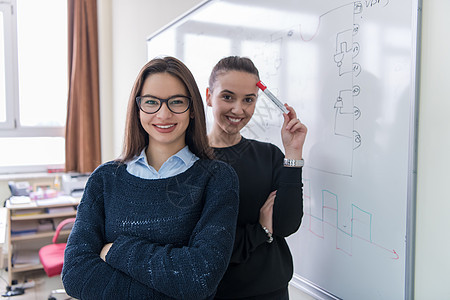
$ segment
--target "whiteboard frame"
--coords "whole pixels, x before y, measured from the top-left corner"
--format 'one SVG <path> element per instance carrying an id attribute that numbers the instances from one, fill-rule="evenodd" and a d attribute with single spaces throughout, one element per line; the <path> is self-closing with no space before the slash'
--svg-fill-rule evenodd
<path id="1" fill-rule="evenodd" d="M 407 215 L 406 248 L 405 273 L 405 299 L 414 299 L 415 255 L 416 210 L 417 196 L 417 172 L 418 126 L 420 91 L 420 69 L 421 37 L 422 17 L 422 0 L 414 0 L 412 6 L 417 9 L 412 11 L 412 29 L 416 34 L 413 38 L 412 55 L 415 60 L 413 64 L 412 80 L 414 84 L 415 95 L 414 99 L 411 103 L 410 130 L 411 128 L 410 139 L 409 164 L 408 169 L 409 173 L 408 180 Z"/>
<path id="2" fill-rule="evenodd" d="M 405 284 L 405 299 L 414 299 L 415 259 L 416 206 L 417 188 L 417 168 L 418 130 L 420 83 L 420 56 L 422 16 L 422 0 L 412 0 L 412 19 L 411 30 L 413 34 L 411 47 L 412 51 L 411 74 L 411 79 L 414 98 L 410 103 L 410 129 L 408 159 L 408 165 L 406 223 L 406 233 Z M 340 298 L 319 287 L 312 282 L 294 273 L 290 285 L 308 294 L 316 299 L 331 300 Z M 201 9 L 207 4 L 218 1 L 219 0 L 205 0 L 147 37 L 146 41 L 147 45 L 152 39 L 183 20 L 193 13 Z"/>

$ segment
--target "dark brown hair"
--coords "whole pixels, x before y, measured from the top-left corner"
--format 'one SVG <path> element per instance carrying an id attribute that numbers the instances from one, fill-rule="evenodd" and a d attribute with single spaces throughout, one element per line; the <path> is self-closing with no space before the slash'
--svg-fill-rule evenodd
<path id="1" fill-rule="evenodd" d="M 122 153 L 118 160 L 119 162 L 124 163 L 131 160 L 135 156 L 140 154 L 144 148 L 148 146 L 149 140 L 148 134 L 144 129 L 141 124 L 139 116 L 140 112 L 136 101 L 136 97 L 140 96 L 143 84 L 146 78 L 151 75 L 159 73 L 167 73 L 179 79 L 185 86 L 192 100 L 189 112 L 191 117 L 186 132 L 185 141 L 191 152 L 200 158 L 209 159 L 213 159 L 213 152 L 209 145 L 206 130 L 205 111 L 198 87 L 192 74 L 186 66 L 179 60 L 173 57 L 154 58 L 144 66 L 139 73 L 132 89 L 128 104 L 125 130 L 124 143 Z"/>
<path id="2" fill-rule="evenodd" d="M 252 74 L 256 76 L 259 81 L 259 73 L 252 60 L 246 57 L 232 56 L 227 56 L 229 57 L 222 58 L 213 68 L 209 78 L 209 89 L 213 91 L 214 84 L 216 81 L 218 76 L 229 71 L 240 71 Z"/>

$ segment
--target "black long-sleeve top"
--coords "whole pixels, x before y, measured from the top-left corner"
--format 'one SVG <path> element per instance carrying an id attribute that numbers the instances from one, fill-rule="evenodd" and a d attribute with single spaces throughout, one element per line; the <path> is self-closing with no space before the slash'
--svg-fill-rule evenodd
<path id="1" fill-rule="evenodd" d="M 227 162 L 234 168 L 239 178 L 240 200 L 235 242 L 232 257 L 227 270 L 220 284 L 216 295 L 216 299 L 233 299 L 255 297 L 255 299 L 269 299 L 279 291 L 285 290 L 293 274 L 293 264 L 291 254 L 285 238 L 298 230 L 303 216 L 302 168 L 283 167 L 284 155 L 279 148 L 272 144 L 243 138 L 238 144 L 231 147 L 221 148 L 214 148 L 217 159 Z M 273 243 L 266 243 L 268 238 L 259 222 L 260 209 L 266 201 L 270 193 L 277 190 L 273 212 Z"/>

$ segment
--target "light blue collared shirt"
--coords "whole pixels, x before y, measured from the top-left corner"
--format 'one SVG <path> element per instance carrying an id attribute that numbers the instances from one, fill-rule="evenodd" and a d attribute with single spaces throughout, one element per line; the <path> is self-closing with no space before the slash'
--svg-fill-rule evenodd
<path id="1" fill-rule="evenodd" d="M 171 177 L 182 173 L 189 169 L 199 158 L 189 150 L 188 146 L 186 146 L 180 150 L 180 151 L 168 158 L 168 160 L 164 162 L 158 172 L 153 167 L 149 165 L 147 159 L 145 150 L 144 148 L 140 155 L 135 157 L 134 159 L 127 163 L 127 171 L 134 176 L 139 177 L 145 179 L 159 179 Z"/>

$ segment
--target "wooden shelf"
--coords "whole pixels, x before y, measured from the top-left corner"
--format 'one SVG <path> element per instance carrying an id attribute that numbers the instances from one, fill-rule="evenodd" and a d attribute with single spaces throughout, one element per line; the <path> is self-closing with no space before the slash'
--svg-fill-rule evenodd
<path id="1" fill-rule="evenodd" d="M 51 244 L 55 231 L 42 232 L 17 235 L 11 235 L 12 224 L 16 222 L 18 226 L 22 222 L 33 220 L 40 220 L 47 219 L 49 220 L 71 218 L 76 216 L 76 208 L 79 203 L 79 199 L 74 198 L 74 201 L 69 203 L 54 203 L 50 202 L 46 205 L 42 205 L 42 203 L 33 202 L 28 205 L 13 206 L 9 205 L 9 202 L 6 203 L 8 219 L 7 229 L 8 253 L 8 267 L 9 285 L 11 285 L 15 273 L 43 269 L 42 265 L 33 260 L 34 263 L 26 264 L 20 264 L 12 265 L 12 257 L 15 252 L 15 248 L 22 250 L 31 250 L 34 254 L 38 255 L 38 249 L 33 248 L 38 244 Z M 48 208 L 53 208 L 55 207 L 74 207 L 74 211 L 65 211 L 49 213 L 46 212 Z M 66 229 L 60 232 L 60 237 L 66 237 L 70 234 L 71 230 Z M 29 212 L 35 211 L 37 213 L 26 215 L 19 215 L 26 212 L 23 210 L 33 210 Z M 30 245 L 26 241 L 31 241 Z"/>
<path id="2" fill-rule="evenodd" d="M 74 210 L 73 212 L 55 213 L 50 213 L 34 214 L 23 216 L 11 216 L 11 221 L 29 220 L 44 219 L 54 218 L 67 217 L 71 217 L 76 216 L 76 211 Z"/>
<path id="3" fill-rule="evenodd" d="M 12 273 L 24 272 L 29 271 L 43 269 L 43 268 L 42 264 L 25 264 L 21 265 L 17 265 L 13 267 L 12 268 Z"/>
<path id="4" fill-rule="evenodd" d="M 55 231 L 51 231 L 49 232 L 35 233 L 20 235 L 14 236 L 13 234 L 11 237 L 11 241 L 20 241 L 38 239 L 45 238 L 54 236 Z M 71 230 L 62 230 L 59 235 L 60 236 L 65 236 L 70 234 Z"/>
<path id="5" fill-rule="evenodd" d="M 14 205 L 7 204 L 7 208 L 8 208 L 15 211 L 25 210 L 34 209 L 41 209 L 46 208 L 61 207 L 74 206 L 74 207 L 78 205 L 80 199 L 76 198 L 73 199 L 79 199 L 73 203 L 69 202 L 55 203 L 49 202 L 49 204 L 41 205 L 37 205 L 34 201 L 30 204 L 26 204 Z"/>

